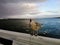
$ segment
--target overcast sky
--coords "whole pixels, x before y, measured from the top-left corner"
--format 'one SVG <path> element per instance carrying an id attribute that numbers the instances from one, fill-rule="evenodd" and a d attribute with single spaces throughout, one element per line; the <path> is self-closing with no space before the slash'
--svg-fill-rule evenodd
<path id="1" fill-rule="evenodd" d="M 52 17 L 60 17 L 60 0 L 0 0 L 0 18 L 39 18 Z"/>

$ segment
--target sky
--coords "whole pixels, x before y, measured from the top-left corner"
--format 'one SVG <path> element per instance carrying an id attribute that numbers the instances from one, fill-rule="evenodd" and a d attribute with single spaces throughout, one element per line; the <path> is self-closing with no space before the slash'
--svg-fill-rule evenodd
<path id="1" fill-rule="evenodd" d="M 0 0 L 0 18 L 43 18 L 56 17 L 60 17 L 60 0 Z"/>

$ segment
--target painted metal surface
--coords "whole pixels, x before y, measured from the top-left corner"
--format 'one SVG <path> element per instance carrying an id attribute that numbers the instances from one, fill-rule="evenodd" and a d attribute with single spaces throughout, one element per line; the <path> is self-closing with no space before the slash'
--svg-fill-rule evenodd
<path id="1" fill-rule="evenodd" d="M 9 31 L 4 30 L 0 30 L 0 37 L 11 40 L 13 40 L 13 45 L 60 45 L 60 39 L 51 38 L 39 36 L 32 36 L 29 34 L 21 33 Z"/>

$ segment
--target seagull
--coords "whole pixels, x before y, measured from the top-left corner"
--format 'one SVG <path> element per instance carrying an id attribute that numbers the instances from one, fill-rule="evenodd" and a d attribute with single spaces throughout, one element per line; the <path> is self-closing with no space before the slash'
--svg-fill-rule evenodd
<path id="1" fill-rule="evenodd" d="M 33 35 L 37 36 L 38 34 L 38 30 L 41 29 L 41 24 L 32 20 L 33 19 L 30 19 L 30 23 L 29 26 L 30 24 L 30 29 L 31 35 Z"/>

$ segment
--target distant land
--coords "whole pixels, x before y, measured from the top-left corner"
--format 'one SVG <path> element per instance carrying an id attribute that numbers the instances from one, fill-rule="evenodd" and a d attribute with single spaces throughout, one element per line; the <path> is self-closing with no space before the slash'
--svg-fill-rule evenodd
<path id="1" fill-rule="evenodd" d="M 0 29 L 2 29 L 12 31 L 20 32 L 25 33 L 29 33 L 30 35 L 30 28 L 31 30 L 29 23 L 30 25 L 30 19 L 18 19 L 14 18 L 16 19 L 0 19 Z M 31 20 L 35 22 L 32 18 Z"/>
<path id="2" fill-rule="evenodd" d="M 12 31 L 21 32 L 26 33 L 30 33 L 27 31 L 29 27 L 28 28 L 29 24 L 28 26 L 29 22 L 29 19 L 18 19 L 14 18 L 16 19 L 0 19 L 0 29 L 2 29 Z M 27 30 L 26 31 L 26 29 L 27 29 Z"/>
<path id="3" fill-rule="evenodd" d="M 53 17 L 56 18 L 60 18 L 60 17 Z"/>

